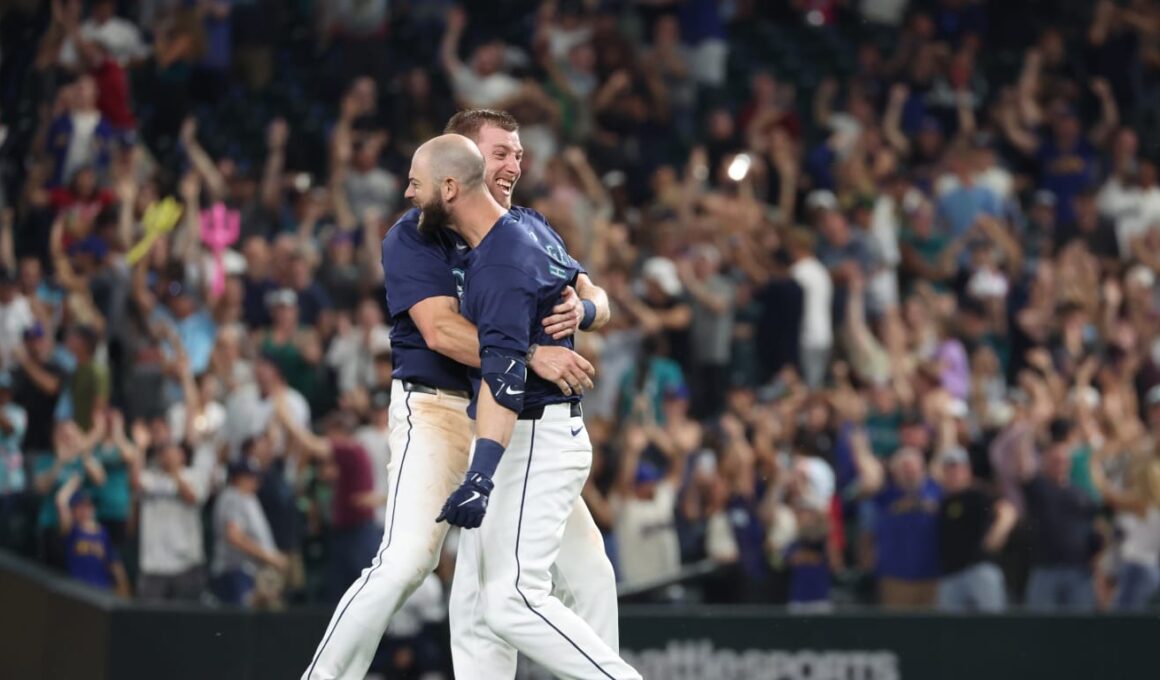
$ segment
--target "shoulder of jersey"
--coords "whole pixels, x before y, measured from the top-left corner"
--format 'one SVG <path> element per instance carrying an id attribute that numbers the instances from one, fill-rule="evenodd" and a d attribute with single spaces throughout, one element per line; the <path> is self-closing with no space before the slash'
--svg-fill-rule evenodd
<path id="1" fill-rule="evenodd" d="M 539 233 L 548 235 L 559 244 L 563 246 L 563 240 L 558 233 L 543 214 L 529 208 L 521 206 L 513 206 L 511 210 L 513 216 L 522 221 L 531 222 Z"/>
<path id="2" fill-rule="evenodd" d="M 396 221 L 388 231 L 385 239 L 396 239 L 411 235 L 418 236 L 418 225 L 420 213 L 419 208 L 411 208 L 401 216 Z"/>
<path id="3" fill-rule="evenodd" d="M 495 227 L 497 239 L 489 244 L 485 241 L 477 251 L 483 259 L 476 262 L 480 264 L 508 265 L 523 268 L 529 263 L 529 254 L 537 249 L 536 237 L 530 231 L 522 216 L 515 214 L 509 214 L 507 219 L 503 220 Z"/>
<path id="4" fill-rule="evenodd" d="M 513 205 L 509 211 L 515 216 L 520 217 L 528 216 L 539 220 L 548 225 L 548 219 L 541 213 L 533 209 L 523 206 Z"/>

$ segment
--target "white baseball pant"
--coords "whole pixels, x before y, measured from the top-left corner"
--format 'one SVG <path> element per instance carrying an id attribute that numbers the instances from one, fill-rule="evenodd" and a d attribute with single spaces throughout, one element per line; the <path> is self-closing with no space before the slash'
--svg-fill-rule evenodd
<path id="1" fill-rule="evenodd" d="M 551 568 L 553 595 L 586 622 L 613 651 L 619 653 L 618 605 L 614 570 L 606 555 L 602 537 L 583 499 L 577 497 L 566 523 L 558 557 Z M 457 680 L 512 680 L 517 670 L 517 651 L 488 627 L 484 618 L 477 560 L 459 559 L 456 564 L 449 600 L 453 663 Z M 470 555 L 478 546 L 466 548 L 479 540 L 481 532 L 472 530 L 459 532 L 459 553 Z"/>
<path id="2" fill-rule="evenodd" d="M 467 467 L 474 423 L 466 416 L 467 399 L 440 391 L 437 395 L 404 391 L 399 380 L 392 387 L 389 477 L 382 544 L 376 557 L 341 598 L 303 680 L 363 680 L 390 619 L 438 563 L 448 524 L 433 522 L 446 499 L 461 482 Z M 582 527 L 585 520 L 595 534 L 575 531 L 576 543 L 569 542 L 566 554 L 573 555 L 558 581 L 563 597 L 598 625 L 604 639 L 618 640 L 615 578 L 588 510 L 580 501 L 576 523 Z M 457 666 L 508 668 L 505 680 L 515 677 L 516 650 L 493 636 L 481 620 L 473 622 L 455 615 L 455 597 L 471 602 L 478 599 L 477 579 L 466 578 L 467 588 L 452 587 L 452 652 Z M 487 655 L 476 663 L 467 649 Z M 595 540 L 600 550 L 588 550 L 585 541 Z M 486 636 L 481 642 L 474 642 L 474 635 Z M 456 631 L 457 620 L 468 623 Z"/>
<path id="3" fill-rule="evenodd" d="M 562 679 L 624 680 L 639 679 L 641 675 L 618 656 L 615 627 L 606 621 L 610 613 L 615 621 L 615 584 L 609 580 L 598 598 L 604 605 L 581 604 L 579 608 L 603 623 L 603 635 L 552 593 L 554 572 L 565 576 L 556 583 L 562 587 L 570 579 L 585 580 L 579 572 L 599 563 L 599 569 L 612 572 L 590 514 L 575 512 L 592 462 L 592 447 L 580 416 L 572 416 L 569 404 L 546 406 L 542 419 L 518 421 L 494 477 L 495 486 L 481 528 L 461 532 L 453 592 L 475 583 L 479 592 L 468 596 L 452 593 L 452 632 L 465 631 L 481 622 L 492 633 L 467 635 L 468 644 L 454 659 L 457 680 L 512 678 L 516 661 L 495 652 L 504 641 Z M 579 595 L 591 595 L 592 586 L 582 585 Z M 457 620 L 466 613 L 468 620 L 462 626 Z M 566 533 L 575 539 L 564 543 Z"/>

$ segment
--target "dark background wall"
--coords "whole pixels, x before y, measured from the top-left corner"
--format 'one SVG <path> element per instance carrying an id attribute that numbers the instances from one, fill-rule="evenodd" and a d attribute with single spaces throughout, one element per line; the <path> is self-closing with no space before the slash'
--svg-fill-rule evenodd
<path id="1" fill-rule="evenodd" d="M 1160 618 L 1155 616 L 1045 617 L 1026 615 L 951 617 L 928 615 L 852 614 L 798 617 L 771 608 L 664 608 L 639 606 L 622 608 L 621 639 L 627 657 L 648 677 L 669 680 L 926 680 L 1032 680 L 1040 677 L 1055 680 L 1130 680 L 1156 677 L 1156 645 L 1160 638 Z M 131 604 L 59 579 L 0 553 L 0 678 L 16 680 L 280 680 L 299 677 L 328 621 L 330 611 L 316 608 L 267 613 Z"/>

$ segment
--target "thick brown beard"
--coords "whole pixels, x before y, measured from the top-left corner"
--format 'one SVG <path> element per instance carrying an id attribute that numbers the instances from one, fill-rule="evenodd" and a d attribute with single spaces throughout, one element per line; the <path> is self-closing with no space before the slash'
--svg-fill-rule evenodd
<path id="1" fill-rule="evenodd" d="M 418 224 L 418 231 L 426 237 L 433 237 L 443 230 L 449 228 L 450 218 L 446 204 L 441 197 L 437 198 L 427 205 L 420 207 L 421 212 Z"/>

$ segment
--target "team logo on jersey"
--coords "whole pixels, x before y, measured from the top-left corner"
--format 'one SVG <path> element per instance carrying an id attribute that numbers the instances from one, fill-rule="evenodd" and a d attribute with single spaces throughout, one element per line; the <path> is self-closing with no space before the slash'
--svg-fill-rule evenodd
<path id="1" fill-rule="evenodd" d="M 457 295 L 460 304 L 462 304 L 464 295 L 464 283 L 465 277 L 464 270 L 460 268 L 453 268 L 451 271 L 456 281 Z"/>
<path id="2" fill-rule="evenodd" d="M 569 278 L 566 270 L 571 264 L 570 258 L 562 248 L 554 244 L 549 244 L 545 246 L 545 250 L 552 260 L 549 264 L 549 272 L 555 277 L 564 279 Z"/>

